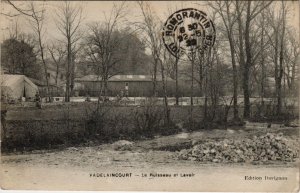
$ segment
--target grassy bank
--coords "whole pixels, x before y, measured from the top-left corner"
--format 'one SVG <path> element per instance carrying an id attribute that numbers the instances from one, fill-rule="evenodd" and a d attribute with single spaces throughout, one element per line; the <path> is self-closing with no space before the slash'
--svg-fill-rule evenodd
<path id="1" fill-rule="evenodd" d="M 164 118 L 164 107 L 159 105 L 129 106 L 107 105 L 100 108 L 96 111 L 97 103 L 91 102 L 84 102 L 82 103 L 64 103 L 44 106 L 42 110 L 34 107 L 18 107 L 8 108 L 5 127 L 6 131 L 2 144 L 2 148 L 9 150 L 16 148 L 32 147 L 37 148 L 53 148 L 53 146 L 67 144 L 71 145 L 90 142 L 105 143 L 123 139 L 132 140 L 152 138 L 157 135 L 169 135 L 184 131 L 193 131 L 205 129 L 225 129 L 230 126 L 238 124 L 230 121 L 233 117 L 231 108 L 228 113 L 228 122 L 224 121 L 225 107 L 220 105 L 213 111 L 209 108 L 206 117 L 204 115 L 204 106 L 195 106 L 191 112 L 191 106 L 170 106 L 170 116 L 171 122 L 166 124 Z M 258 107 L 256 113 L 253 107 L 252 117 L 253 121 L 264 121 L 281 120 L 281 122 L 288 124 L 291 119 L 297 116 L 296 111 L 289 111 L 290 113 L 280 117 L 275 117 L 271 114 L 267 117 L 260 116 Z M 243 109 L 239 108 L 241 118 Z M 239 122 L 240 127 L 242 122 Z"/>

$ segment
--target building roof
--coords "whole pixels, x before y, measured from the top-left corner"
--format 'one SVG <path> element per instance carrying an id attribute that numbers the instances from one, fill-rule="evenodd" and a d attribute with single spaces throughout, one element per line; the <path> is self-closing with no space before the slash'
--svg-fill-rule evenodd
<path id="1" fill-rule="evenodd" d="M 24 75 L 20 75 L 4 74 L 5 75 L 0 75 L 1 89 L 2 93 L 0 94 L 3 94 L 11 98 L 19 98 L 24 96 L 28 97 L 32 97 L 35 96 L 36 92 L 38 91 L 38 87 L 30 80 Z"/>
<path id="2" fill-rule="evenodd" d="M 44 81 L 39 80 L 32 78 L 27 78 L 29 79 L 35 84 L 38 86 L 47 86 L 46 82 Z M 54 84 L 50 84 L 49 82 L 49 86 L 56 87 L 56 85 Z"/>
<path id="3" fill-rule="evenodd" d="M 14 75 L 8 74 L 5 74 L 1 75 L 1 80 L 0 78 L 1 86 L 9 86 L 14 84 L 18 82 L 19 80 L 24 78 L 24 75 Z"/>
<path id="4" fill-rule="evenodd" d="M 118 82 L 118 81 L 122 82 L 124 81 L 128 82 L 132 81 L 136 81 L 151 82 L 152 80 L 152 76 L 150 75 L 115 75 L 115 76 L 110 77 L 108 81 L 114 82 Z M 101 81 L 101 77 L 100 77 L 96 75 L 88 75 L 80 78 L 77 78 L 74 80 L 78 82 Z"/>

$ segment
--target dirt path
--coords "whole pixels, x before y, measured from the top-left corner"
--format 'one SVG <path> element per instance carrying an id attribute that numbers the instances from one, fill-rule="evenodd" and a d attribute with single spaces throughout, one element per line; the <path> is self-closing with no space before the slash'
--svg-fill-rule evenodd
<path id="1" fill-rule="evenodd" d="M 181 164 L 147 165 L 144 167 L 138 167 L 132 163 L 130 164 L 117 166 L 114 164 L 103 167 L 75 167 L 58 165 L 56 166 L 47 166 L 43 165 L 29 166 L 21 164 L 16 165 L 6 164 L 2 164 L 1 179 L 2 188 L 7 189 L 62 190 L 133 190 L 147 190 L 152 191 L 163 190 L 174 191 L 178 190 L 185 191 L 228 191 L 232 192 L 241 191 L 254 191 L 269 192 L 273 191 L 290 192 L 299 190 L 298 184 L 299 180 L 295 177 L 300 175 L 296 167 L 285 167 L 281 166 L 271 167 L 232 165 L 200 165 L 192 163 L 188 164 Z M 90 177 L 91 174 L 102 175 L 107 173 L 131 173 L 131 177 Z M 150 173 L 157 173 L 175 175 L 190 174 L 194 177 L 149 177 Z M 264 176 L 279 176 L 284 177 L 288 180 L 277 181 L 273 180 L 264 180 Z M 263 178 L 263 180 L 245 180 L 245 176 L 258 176 Z M 148 177 L 141 177 L 147 173 Z"/>
<path id="2" fill-rule="evenodd" d="M 117 148 L 115 144 L 108 144 L 86 147 L 72 147 L 61 150 L 52 150 L 34 151 L 23 153 L 14 153 L 1 156 L 1 185 L 3 189 L 70 190 L 146 190 L 153 191 L 162 190 L 175 191 L 177 190 L 188 191 L 269 191 L 267 192 L 278 191 L 285 192 L 298 190 L 299 174 L 299 163 L 271 162 L 255 165 L 249 163 L 247 164 L 217 164 L 196 162 L 185 160 L 177 160 L 177 156 L 176 148 L 183 148 L 185 144 L 189 143 L 194 140 L 216 139 L 242 137 L 249 137 L 262 133 L 269 132 L 269 130 L 259 128 L 247 131 L 238 129 L 232 130 L 214 130 L 180 134 L 135 142 L 129 149 L 121 150 Z M 297 136 L 293 136 L 296 129 L 293 130 L 279 127 L 271 129 L 274 132 L 285 132 L 291 142 L 297 142 Z M 105 177 L 103 176 L 112 173 L 120 173 L 128 176 L 126 177 Z M 252 176 L 261 177 L 263 180 L 245 180 L 245 176 Z M 265 176 L 274 177 L 283 177 L 285 180 L 265 180 Z M 159 173 L 160 174 L 171 175 L 171 177 L 160 177 L 150 176 L 151 172 L 153 174 Z M 172 151 L 160 151 L 169 149 L 170 147 Z M 184 178 L 182 174 L 188 174 Z"/>

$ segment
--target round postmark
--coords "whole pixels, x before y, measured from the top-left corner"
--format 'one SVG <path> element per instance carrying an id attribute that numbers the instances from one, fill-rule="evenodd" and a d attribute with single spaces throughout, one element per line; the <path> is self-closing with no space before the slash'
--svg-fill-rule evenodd
<path id="1" fill-rule="evenodd" d="M 190 54 L 198 51 L 203 54 L 207 50 L 214 45 L 216 35 L 215 32 L 215 28 L 213 23 L 207 16 L 207 14 L 202 11 L 192 8 L 185 8 L 177 11 L 170 16 L 165 23 L 163 29 L 162 35 L 164 44 L 171 54 L 175 56 L 175 57 L 179 57 L 184 54 Z"/>

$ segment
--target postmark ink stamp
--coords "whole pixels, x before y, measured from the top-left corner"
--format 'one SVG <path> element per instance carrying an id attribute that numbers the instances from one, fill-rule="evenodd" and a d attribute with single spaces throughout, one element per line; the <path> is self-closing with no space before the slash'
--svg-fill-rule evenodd
<path id="1" fill-rule="evenodd" d="M 176 57 L 185 54 L 189 54 L 198 51 L 201 53 L 205 52 L 208 48 L 213 46 L 215 41 L 216 36 L 215 29 L 213 22 L 208 18 L 207 14 L 202 11 L 192 8 L 185 8 L 187 9 L 182 9 L 175 12 L 167 19 L 164 25 L 162 34 L 164 43 L 169 52 Z"/>

